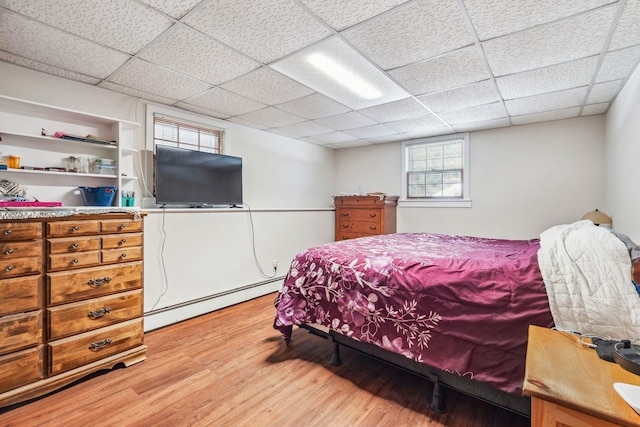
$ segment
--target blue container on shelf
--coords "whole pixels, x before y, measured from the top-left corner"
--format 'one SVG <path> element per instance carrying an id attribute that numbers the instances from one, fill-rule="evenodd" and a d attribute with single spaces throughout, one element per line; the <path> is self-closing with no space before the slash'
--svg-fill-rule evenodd
<path id="1" fill-rule="evenodd" d="M 94 187 L 90 187 L 82 186 L 83 187 L 78 187 L 80 190 L 85 207 L 86 206 L 111 206 L 114 198 L 117 191 L 117 187 L 113 186 Z"/>

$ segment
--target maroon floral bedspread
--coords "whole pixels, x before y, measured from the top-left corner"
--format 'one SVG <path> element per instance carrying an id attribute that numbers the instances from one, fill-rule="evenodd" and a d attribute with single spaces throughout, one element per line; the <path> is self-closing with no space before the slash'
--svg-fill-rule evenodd
<path id="1" fill-rule="evenodd" d="M 287 343 L 291 339 L 292 325 L 311 323 L 323 325 L 349 337 L 376 345 L 437 368 L 489 384 L 507 392 L 520 394 L 522 389 L 528 326 L 532 324 L 552 328 L 553 323 L 544 286 L 537 262 L 538 240 L 504 240 L 419 233 L 400 233 L 335 242 L 308 249 L 298 254 L 293 261 L 277 299 L 277 312 L 273 327 L 281 331 Z"/>

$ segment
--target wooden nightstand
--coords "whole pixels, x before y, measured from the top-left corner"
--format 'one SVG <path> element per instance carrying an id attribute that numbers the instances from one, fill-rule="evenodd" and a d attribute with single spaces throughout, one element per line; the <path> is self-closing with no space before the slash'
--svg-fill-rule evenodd
<path id="1" fill-rule="evenodd" d="M 621 368 L 617 364 L 601 360 L 594 350 L 579 343 L 577 336 L 570 334 L 530 325 L 529 333 L 524 384 L 524 394 L 532 397 L 531 426 L 607 427 L 612 426 L 640 426 L 640 416 L 617 394 L 612 385 L 617 382 L 640 385 L 640 377 Z"/>

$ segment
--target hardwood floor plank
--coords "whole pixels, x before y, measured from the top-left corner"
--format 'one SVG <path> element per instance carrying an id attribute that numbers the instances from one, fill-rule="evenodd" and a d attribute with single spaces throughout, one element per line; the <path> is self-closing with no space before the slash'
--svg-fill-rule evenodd
<path id="1" fill-rule="evenodd" d="M 433 386 L 429 382 L 348 349 L 342 348 L 343 365 L 337 367 L 330 365 L 331 344 L 301 329 L 294 330 L 292 343 L 286 347 L 279 333 L 271 327 L 275 313 L 272 294 L 157 330 L 144 335 L 148 350 L 146 362 L 91 377 L 77 384 L 26 404 L 0 409 L 1 426 L 149 426 L 301 426 L 401 426 L 527 427 L 530 420 L 452 391 L 447 394 L 447 414 L 434 414 L 428 406 Z"/>

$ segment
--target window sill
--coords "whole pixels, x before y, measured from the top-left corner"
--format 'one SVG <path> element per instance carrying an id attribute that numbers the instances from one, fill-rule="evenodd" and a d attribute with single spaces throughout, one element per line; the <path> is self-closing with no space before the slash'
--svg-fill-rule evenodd
<path id="1" fill-rule="evenodd" d="M 472 203 L 471 199 L 462 199 L 428 200 L 408 200 L 400 200 L 397 204 L 401 207 L 416 207 L 445 208 L 468 208 L 472 207 Z"/>

